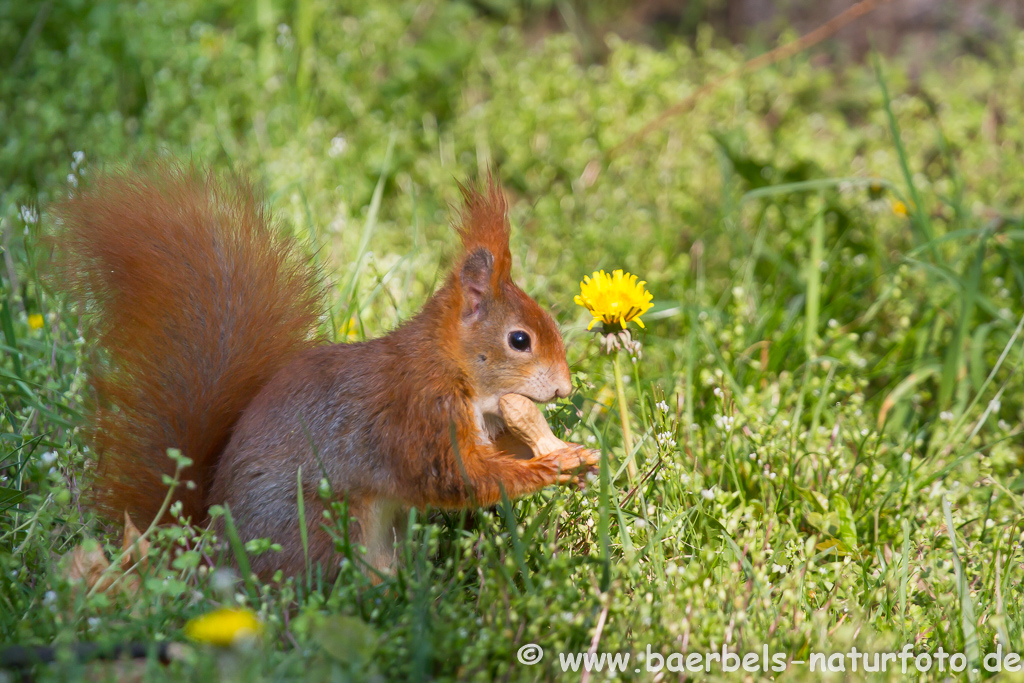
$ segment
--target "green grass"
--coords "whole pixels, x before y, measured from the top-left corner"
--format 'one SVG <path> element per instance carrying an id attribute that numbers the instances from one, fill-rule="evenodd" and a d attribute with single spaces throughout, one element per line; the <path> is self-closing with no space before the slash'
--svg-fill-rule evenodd
<path id="1" fill-rule="evenodd" d="M 250 605 L 267 624 L 261 645 L 223 655 L 197 646 L 167 668 L 151 660 L 137 670 L 152 678 L 267 680 L 543 680 L 559 677 L 557 652 L 643 652 L 768 651 L 804 661 L 814 652 L 937 650 L 965 653 L 984 678 L 983 654 L 1022 650 L 1024 315 L 1024 34 L 1006 33 L 985 55 L 939 59 L 912 80 L 897 57 L 826 69 L 807 54 L 728 84 L 606 164 L 602 154 L 703 83 L 749 56 L 702 31 L 694 44 L 654 49 L 609 38 L 606 61 L 581 63 L 582 45 L 569 33 L 535 42 L 460 3 L 196 2 L 143 3 L 0 1 L 0 217 L 4 237 L 0 284 L 0 644 L 181 641 L 185 621 L 222 603 Z M 338 341 L 376 336 L 415 313 L 440 278 L 455 239 L 447 226 L 459 181 L 494 167 L 512 198 L 514 274 L 521 285 L 554 313 L 564 331 L 578 391 L 548 416 L 558 431 L 612 455 L 587 491 L 559 489 L 474 512 L 413 511 L 399 572 L 375 587 L 359 572 L 357 547 L 333 587 L 315 572 L 268 585 L 211 571 L 208 561 L 245 567 L 250 553 L 273 552 L 272 540 L 242 545 L 229 522 L 227 550 L 178 526 L 156 529 L 150 567 L 137 597 L 82 593 L 65 580 L 59 557 L 89 537 L 120 553 L 118 531 L 79 507 L 79 484 L 92 457 L 78 431 L 86 401 L 89 342 L 40 275 L 48 203 L 97 171 L 136 157 L 163 154 L 195 158 L 219 170 L 245 169 L 260 181 L 283 228 L 303 237 L 332 282 L 332 310 L 324 329 Z M 641 275 L 655 296 L 637 362 L 622 361 L 638 479 L 628 482 L 612 366 L 585 329 L 588 316 L 571 302 L 583 274 L 620 267 Z M 125 674 L 66 661 L 37 673 L 58 681 Z M 530 642 L 548 653 L 536 667 L 518 664 L 515 653 Z M 811 678 L 808 669 L 793 665 L 787 677 Z"/>

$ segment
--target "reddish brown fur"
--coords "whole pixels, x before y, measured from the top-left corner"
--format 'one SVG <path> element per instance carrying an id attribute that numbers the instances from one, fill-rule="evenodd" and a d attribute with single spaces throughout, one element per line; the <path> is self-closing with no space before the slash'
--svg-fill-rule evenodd
<path id="1" fill-rule="evenodd" d="M 516 392 L 542 402 L 571 390 L 561 337 L 552 319 L 512 281 L 505 199 L 493 181 L 484 194 L 464 188 L 465 205 L 458 228 L 464 247 L 449 277 L 418 315 L 385 337 L 357 344 L 314 345 L 309 342 L 319 303 L 311 271 L 298 265 L 287 244 L 272 240 L 260 210 L 245 188 L 229 192 L 192 174 L 175 171 L 142 179 L 109 178 L 61 208 L 74 288 L 97 307 L 99 341 L 114 361 L 101 374 L 97 388 L 106 405 L 96 412 L 92 431 L 104 458 L 97 482 L 99 504 L 105 509 L 153 512 L 163 497 L 158 475 L 167 470 L 161 449 L 176 445 L 195 460 L 201 490 L 187 499 L 188 511 L 198 520 L 205 505 L 227 503 L 244 539 L 272 537 L 284 551 L 254 558 L 254 569 L 266 577 L 278 568 L 295 574 L 305 567 L 296 506 L 300 466 L 311 557 L 333 575 L 333 542 L 320 523 L 324 507 L 317 496 L 317 483 L 326 476 L 336 496 L 347 498 L 353 518 L 352 538 L 368 547 L 370 564 L 386 570 L 406 507 L 488 505 L 576 478 L 570 472 L 595 463 L 598 455 L 572 443 L 562 451 L 527 460 L 513 458 L 493 443 L 504 427 L 497 407 L 500 396 Z M 509 330 L 528 333 L 533 346 L 526 352 L 511 347 Z M 221 321 L 233 308 L 232 324 L 211 329 L 208 320 Z M 181 270 L 197 274 L 183 283 Z M 142 472 L 146 487 L 135 488 Z M 228 265 L 230 279 L 218 272 Z"/>
<path id="2" fill-rule="evenodd" d="M 102 176 L 55 208 L 59 224 L 55 239 L 62 284 L 78 300 L 91 333 L 104 353 L 91 372 L 97 400 L 89 425 L 91 439 L 100 457 L 90 493 L 98 507 L 116 519 L 127 509 L 138 524 L 147 524 L 157 512 L 168 490 L 161 477 L 174 471 L 174 463 L 165 455 L 167 448 L 177 447 L 195 463 L 184 475 L 198 485 L 194 491 L 178 489 L 185 514 L 200 522 L 205 515 L 203 501 L 213 468 L 236 420 L 257 391 L 297 352 L 310 346 L 322 306 L 317 274 L 272 227 L 253 188 L 237 178 L 223 184 L 195 168 L 167 164 Z"/>
<path id="3" fill-rule="evenodd" d="M 507 203 L 501 190 L 494 178 L 489 176 L 485 195 L 470 186 L 459 185 L 463 198 L 463 206 L 457 227 L 463 246 L 463 255 L 468 254 L 479 248 L 486 248 L 494 257 L 493 284 L 511 280 L 511 255 L 509 247 L 510 227 L 507 218 Z"/>

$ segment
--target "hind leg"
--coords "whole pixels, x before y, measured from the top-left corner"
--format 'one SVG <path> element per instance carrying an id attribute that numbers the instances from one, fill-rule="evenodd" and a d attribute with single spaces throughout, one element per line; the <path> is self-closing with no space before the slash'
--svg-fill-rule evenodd
<path id="1" fill-rule="evenodd" d="M 365 554 L 356 555 L 364 572 L 375 583 L 379 583 L 382 575 L 391 575 L 398 561 L 396 546 L 405 536 L 407 508 L 399 502 L 385 498 L 349 494 L 348 499 L 348 540 L 353 548 L 365 547 Z M 309 544 L 311 561 L 320 563 L 328 576 L 336 576 L 342 557 L 335 549 L 334 535 L 339 533 L 338 525 L 331 525 L 329 532 L 323 517 L 324 506 L 318 501 L 307 505 L 307 519 L 309 523 Z"/>
<path id="2" fill-rule="evenodd" d="M 362 531 L 361 543 L 366 549 L 365 559 L 368 565 L 381 574 L 386 575 L 392 574 L 398 561 L 397 546 L 405 535 L 406 507 L 397 501 L 384 498 L 365 499 L 360 511 L 361 513 L 360 524 Z M 379 576 L 373 572 L 368 572 L 375 583 L 379 581 Z"/>

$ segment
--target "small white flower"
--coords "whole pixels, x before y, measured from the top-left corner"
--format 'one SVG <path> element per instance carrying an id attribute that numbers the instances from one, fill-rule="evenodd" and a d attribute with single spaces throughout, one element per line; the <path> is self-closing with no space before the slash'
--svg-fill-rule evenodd
<path id="1" fill-rule="evenodd" d="M 753 452 L 749 454 L 748 457 L 750 460 L 754 460 L 757 459 L 757 455 L 756 452 Z"/>
<path id="2" fill-rule="evenodd" d="M 73 152 L 73 163 L 76 167 L 81 165 L 85 158 L 85 153 L 80 150 Z"/>
<path id="3" fill-rule="evenodd" d="M 40 457 L 41 460 L 44 465 L 48 466 L 52 465 L 57 458 L 57 453 L 54 451 L 48 451 L 43 453 Z"/>
<path id="4" fill-rule="evenodd" d="M 911 455 L 909 452 L 905 452 L 902 454 L 902 458 L 904 462 L 908 462 L 908 464 L 911 460 Z"/>
<path id="5" fill-rule="evenodd" d="M 991 412 L 998 412 L 1001 407 L 1001 401 L 998 399 L 993 399 L 989 402 L 988 407 Z"/>
<path id="6" fill-rule="evenodd" d="M 67 182 L 73 187 L 78 187 L 78 176 L 73 173 L 67 175 Z"/>
<path id="7" fill-rule="evenodd" d="M 721 388 L 716 386 L 713 391 L 714 395 L 718 398 L 721 399 L 724 397 L 724 393 Z"/>
<path id="8" fill-rule="evenodd" d="M 279 46 L 289 48 L 293 45 L 293 40 L 290 27 L 286 24 L 282 23 L 277 27 L 278 33 L 277 39 L 276 41 Z"/>
<path id="9" fill-rule="evenodd" d="M 20 215 L 23 222 L 27 225 L 37 223 L 39 218 L 37 210 L 33 207 L 25 205 L 20 206 Z"/>
<path id="10" fill-rule="evenodd" d="M 787 573 L 787 566 L 773 563 L 772 568 L 772 573 L 779 573 L 783 574 Z"/>
<path id="11" fill-rule="evenodd" d="M 715 494 L 714 487 L 707 489 L 703 489 L 701 492 L 702 497 L 707 500 L 712 500 L 715 498 Z"/>
<path id="12" fill-rule="evenodd" d="M 948 422 L 952 422 L 954 418 L 953 412 L 949 411 L 942 411 L 939 416 L 942 421 Z"/>
<path id="13" fill-rule="evenodd" d="M 669 413 L 669 407 L 667 403 L 663 400 L 656 403 L 656 408 L 663 413 Z"/>
<path id="14" fill-rule="evenodd" d="M 90 629 L 94 629 L 98 627 L 101 623 L 101 619 L 98 617 L 90 617 L 86 620 Z"/>
<path id="15" fill-rule="evenodd" d="M 347 150 L 347 141 L 345 137 L 341 135 L 338 135 L 331 139 L 328 154 L 330 158 L 336 158 L 342 155 Z"/>
<path id="16" fill-rule="evenodd" d="M 210 578 L 211 585 L 216 592 L 224 594 L 228 593 L 232 591 L 238 579 L 237 574 L 232 570 L 228 568 L 218 568 L 213 573 Z"/>
<path id="17" fill-rule="evenodd" d="M 45 592 L 43 599 L 43 605 L 50 605 L 54 603 L 57 597 L 56 593 L 51 590 Z"/>

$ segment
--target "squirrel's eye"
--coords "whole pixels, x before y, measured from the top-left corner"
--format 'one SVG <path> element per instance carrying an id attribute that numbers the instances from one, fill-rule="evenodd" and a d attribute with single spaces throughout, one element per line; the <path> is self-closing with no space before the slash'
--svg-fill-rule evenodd
<path id="1" fill-rule="evenodd" d="M 516 330 L 508 334 L 508 342 L 510 347 L 515 350 L 524 352 L 530 350 L 531 346 L 531 340 L 529 334 L 521 330 Z"/>

